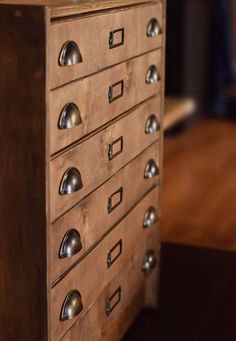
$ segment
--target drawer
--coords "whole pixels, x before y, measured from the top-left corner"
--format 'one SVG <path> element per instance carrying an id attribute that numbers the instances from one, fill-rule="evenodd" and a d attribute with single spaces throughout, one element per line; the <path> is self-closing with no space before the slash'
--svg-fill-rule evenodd
<path id="1" fill-rule="evenodd" d="M 122 219 L 127 212 L 140 201 L 143 196 L 156 185 L 158 180 L 156 177 L 144 179 L 144 171 L 149 161 L 154 160 L 157 166 L 159 163 L 159 143 L 157 142 L 151 146 L 130 163 L 123 168 L 104 184 L 81 201 L 71 210 L 53 223 L 51 227 L 51 254 L 51 278 L 53 283 L 58 278 L 77 261 L 97 242 L 101 239 L 103 235 L 109 231 L 109 229 Z"/>
<path id="2" fill-rule="evenodd" d="M 125 62 L 114 67 L 94 75 L 69 84 L 50 93 L 49 107 L 50 117 L 50 152 L 53 154 L 80 139 L 87 134 L 102 126 L 124 112 L 157 93 L 160 89 L 161 55 L 161 50 L 158 50 Z M 152 65 L 156 65 L 156 72 L 153 68 L 153 83 L 146 81 L 148 71 Z"/>
<path id="3" fill-rule="evenodd" d="M 52 23 L 49 30 L 49 55 L 50 87 L 53 89 L 71 81 L 85 76 L 138 55 L 157 48 L 162 45 L 162 4 L 152 5 L 126 9 L 121 11 L 113 12 L 67 20 Z"/>
<path id="4" fill-rule="evenodd" d="M 145 275 L 142 270 L 145 259 L 148 251 L 156 249 L 156 241 L 159 237 L 156 230 L 149 236 L 153 237 L 148 241 L 140 244 L 133 254 L 128 260 L 122 270 L 102 292 L 98 297 L 93 305 L 74 325 L 70 330 L 62 339 L 62 341 L 82 341 L 86 340 L 95 341 L 119 341 L 127 329 L 145 304 L 145 287 L 151 273 Z M 159 259 L 159 253 L 154 254 L 157 262 L 156 267 L 158 267 Z"/>
<path id="5" fill-rule="evenodd" d="M 158 203 L 159 197 L 158 187 L 149 193 L 106 237 L 99 243 L 97 247 L 93 250 L 60 282 L 52 289 L 51 296 L 51 312 L 53 336 L 53 340 L 58 340 L 67 332 L 81 315 L 81 313 L 86 312 L 109 282 L 121 271 L 134 251 L 141 241 L 145 242 L 149 235 L 157 228 L 158 222 L 154 221 L 149 227 L 145 228 L 144 227 L 150 218 L 149 209 L 151 208 L 158 211 Z M 77 310 L 74 310 L 72 315 L 67 315 L 73 302 Z M 71 317 L 70 321 L 67 316 Z"/>
<path id="6" fill-rule="evenodd" d="M 159 138 L 159 133 L 158 124 L 155 125 L 155 129 L 150 131 L 147 127 L 150 127 L 150 116 L 159 111 L 159 99 L 155 98 L 141 106 L 137 109 L 99 133 L 67 152 L 54 159 L 50 165 L 50 170 L 51 180 L 50 184 L 51 214 L 51 220 L 53 221 L 73 206 L 80 200 L 91 192 L 103 183 L 155 141 Z"/>

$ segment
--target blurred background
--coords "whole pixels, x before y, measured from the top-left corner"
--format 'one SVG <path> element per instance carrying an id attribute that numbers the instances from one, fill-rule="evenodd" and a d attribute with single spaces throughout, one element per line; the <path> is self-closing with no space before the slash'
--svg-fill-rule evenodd
<path id="1" fill-rule="evenodd" d="M 160 312 L 143 312 L 124 340 L 199 341 L 236 341 L 236 335 L 236 118 L 236 0 L 167 0 L 166 86 L 164 160 L 164 182 L 162 202 L 162 249 L 160 299 Z"/>

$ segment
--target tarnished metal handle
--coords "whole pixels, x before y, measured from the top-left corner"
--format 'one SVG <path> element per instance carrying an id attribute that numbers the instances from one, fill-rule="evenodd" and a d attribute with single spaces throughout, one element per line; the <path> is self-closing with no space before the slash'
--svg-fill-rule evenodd
<path id="1" fill-rule="evenodd" d="M 145 129 L 145 133 L 147 134 L 151 134 L 156 132 L 160 130 L 160 125 L 155 115 L 150 115 L 147 121 Z"/>
<path id="2" fill-rule="evenodd" d="M 69 103 L 63 108 L 59 118 L 58 124 L 58 128 L 61 129 L 69 129 L 74 128 L 81 124 L 82 123 L 79 109 L 78 108 L 74 103 Z"/>
<path id="3" fill-rule="evenodd" d="M 80 293 L 76 290 L 73 290 L 69 292 L 64 301 L 61 311 L 60 320 L 63 321 L 71 320 L 75 317 L 79 315 L 82 311 L 83 309 L 83 305 Z"/>
<path id="4" fill-rule="evenodd" d="M 153 84 L 159 82 L 161 78 L 156 66 L 155 65 L 151 65 L 151 67 L 150 65 L 147 71 L 146 78 L 146 83 L 149 84 Z"/>
<path id="5" fill-rule="evenodd" d="M 82 250 L 82 246 L 81 237 L 79 233 L 76 229 L 72 229 L 67 232 L 62 241 L 59 253 L 59 258 L 69 258 L 80 252 Z"/>
<path id="6" fill-rule="evenodd" d="M 158 215 L 155 208 L 154 207 L 150 207 L 145 214 L 144 219 L 143 227 L 146 228 L 154 226 L 158 221 Z"/>
<path id="7" fill-rule="evenodd" d="M 150 160 L 149 160 L 147 164 L 146 164 L 144 176 L 145 179 L 149 179 L 159 175 L 159 169 L 154 160 L 152 159 Z"/>
<path id="8" fill-rule="evenodd" d="M 60 187 L 59 191 L 60 195 L 65 195 L 72 194 L 80 190 L 83 186 L 82 182 L 81 175 L 78 169 L 74 168 L 69 168 L 65 173 L 63 176 Z"/>
<path id="9" fill-rule="evenodd" d="M 77 44 L 73 41 L 67 41 L 62 48 L 62 49 L 59 56 L 59 65 L 62 66 L 70 66 L 84 62 L 83 61 L 82 56 L 79 48 Z"/>
<path id="10" fill-rule="evenodd" d="M 147 30 L 147 36 L 151 38 L 151 37 L 155 37 L 161 34 L 162 34 L 162 30 L 160 25 L 157 19 L 156 18 L 152 18 L 148 23 Z"/>
<path id="11" fill-rule="evenodd" d="M 142 270 L 145 274 L 147 274 L 151 272 L 153 270 L 157 263 L 155 255 L 155 252 L 152 250 L 148 250 L 150 251 L 147 251 L 144 261 L 143 265 Z"/>

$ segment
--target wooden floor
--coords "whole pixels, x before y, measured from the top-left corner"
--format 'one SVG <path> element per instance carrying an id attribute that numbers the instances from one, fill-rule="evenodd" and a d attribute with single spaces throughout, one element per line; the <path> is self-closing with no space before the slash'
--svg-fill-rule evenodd
<path id="1" fill-rule="evenodd" d="M 196 123 L 191 126 L 182 134 L 165 140 L 164 171 L 163 210 L 162 237 L 162 241 L 234 251 L 236 251 L 236 123 L 232 121 L 211 120 L 207 120 Z"/>
<path id="2" fill-rule="evenodd" d="M 162 239 L 161 284 L 161 307 L 158 312 L 150 311 L 143 311 L 125 337 L 124 341 L 154 340 L 159 341 L 236 341 L 236 335 L 236 167 L 236 124 L 232 122 L 213 120 L 208 120 L 193 124 L 181 134 L 167 139 L 165 143 Z"/>

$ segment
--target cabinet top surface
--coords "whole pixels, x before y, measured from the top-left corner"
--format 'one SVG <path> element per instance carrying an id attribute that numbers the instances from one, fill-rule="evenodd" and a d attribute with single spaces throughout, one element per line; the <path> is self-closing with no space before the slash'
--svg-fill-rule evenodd
<path id="1" fill-rule="evenodd" d="M 0 4 L 30 5 L 42 6 L 46 6 L 50 8 L 51 18 L 56 18 L 75 15 L 109 9 L 113 9 L 125 6 L 151 3 L 160 2 L 157 0 L 0 0 Z"/>

